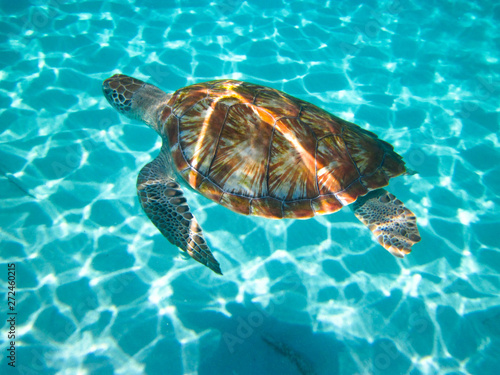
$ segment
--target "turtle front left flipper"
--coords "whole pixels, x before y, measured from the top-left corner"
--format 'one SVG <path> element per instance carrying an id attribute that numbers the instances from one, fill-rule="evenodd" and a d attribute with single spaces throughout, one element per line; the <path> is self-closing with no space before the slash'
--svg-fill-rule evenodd
<path id="1" fill-rule="evenodd" d="M 194 259 L 222 276 L 220 265 L 211 252 L 204 238 L 202 230 L 193 214 L 191 213 L 182 189 L 175 179 L 172 170 L 160 154 L 156 159 L 144 166 L 138 177 L 137 188 L 139 199 L 144 210 L 152 222 L 171 243 L 185 251 Z"/>
<path id="2" fill-rule="evenodd" d="M 416 216 L 398 199 L 392 194 L 383 189 L 379 189 L 370 192 L 364 196 L 360 197 L 350 206 L 357 218 L 368 227 L 377 238 L 378 242 L 393 255 L 402 258 L 411 252 L 411 247 L 421 239 L 416 222 Z"/>

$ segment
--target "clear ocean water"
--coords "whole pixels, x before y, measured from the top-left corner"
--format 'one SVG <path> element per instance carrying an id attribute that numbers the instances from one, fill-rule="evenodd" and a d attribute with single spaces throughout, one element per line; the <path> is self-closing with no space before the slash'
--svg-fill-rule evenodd
<path id="1" fill-rule="evenodd" d="M 500 351 L 500 201 L 499 110 L 500 76 L 500 6 L 493 1 L 283 1 L 126 1 L 1 0 L 0 5 L 0 262 L 1 374 L 319 374 L 498 374 Z M 405 260 L 396 259 L 376 243 L 347 207 L 335 214 L 306 220 L 271 220 L 241 216 L 190 192 L 188 199 L 225 274 L 221 277 L 183 255 L 161 235 L 142 212 L 134 186 L 139 169 L 158 154 L 161 142 L 153 130 L 120 116 L 110 107 L 101 93 L 101 81 L 118 72 L 151 82 L 169 93 L 191 83 L 221 78 L 234 78 L 271 86 L 310 102 L 374 132 L 392 144 L 418 174 L 392 180 L 389 189 L 417 214 L 422 240 Z M 9 340 L 8 267 L 15 263 L 15 368 L 9 366 Z"/>

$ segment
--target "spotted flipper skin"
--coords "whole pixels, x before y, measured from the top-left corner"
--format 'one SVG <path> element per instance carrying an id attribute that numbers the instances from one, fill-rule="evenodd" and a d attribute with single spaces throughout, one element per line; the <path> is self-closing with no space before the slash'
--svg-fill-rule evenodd
<path id="1" fill-rule="evenodd" d="M 222 274 L 219 264 L 212 254 L 205 240 L 201 229 L 195 217 L 191 213 L 181 186 L 174 180 L 173 175 L 160 154 L 158 158 L 143 167 L 138 177 L 137 184 L 137 189 L 140 202 L 147 215 L 153 223 L 170 242 L 189 254 L 192 258 L 211 269 L 218 274 Z"/>
<path id="2" fill-rule="evenodd" d="M 392 254 L 401 258 L 410 253 L 412 245 L 420 241 L 421 239 L 416 222 L 416 216 L 398 199 L 392 194 L 383 189 L 380 189 L 372 191 L 363 197 L 359 197 L 356 202 L 350 206 L 357 218 L 367 226 L 376 237 L 379 243 Z"/>

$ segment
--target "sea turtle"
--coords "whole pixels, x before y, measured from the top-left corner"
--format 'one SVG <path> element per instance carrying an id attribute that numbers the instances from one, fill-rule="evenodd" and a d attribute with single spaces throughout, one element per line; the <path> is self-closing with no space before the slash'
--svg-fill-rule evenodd
<path id="1" fill-rule="evenodd" d="M 184 195 L 183 187 L 190 187 L 204 196 L 238 213 L 276 219 L 289 218 L 305 219 L 315 215 L 330 214 L 349 204 L 358 219 L 372 231 L 382 246 L 399 258 L 411 252 L 411 246 L 420 240 L 415 215 L 396 197 L 382 188 L 388 184 L 391 178 L 408 173 L 401 156 L 395 153 L 391 145 L 356 125 L 332 115 L 316 106 L 271 88 L 236 80 L 218 80 L 190 85 L 169 94 L 152 85 L 125 75 L 117 74 L 103 82 L 103 94 L 114 108 L 131 119 L 141 120 L 151 127 L 162 137 L 163 144 L 158 157 L 143 167 L 138 177 L 137 188 L 140 202 L 148 217 L 169 241 L 218 274 L 222 273 L 205 240 L 201 228 L 192 214 Z"/>

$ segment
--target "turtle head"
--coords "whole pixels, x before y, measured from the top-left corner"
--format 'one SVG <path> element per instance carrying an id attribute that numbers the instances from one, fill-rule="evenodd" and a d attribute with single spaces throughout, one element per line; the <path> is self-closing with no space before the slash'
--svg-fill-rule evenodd
<path id="1" fill-rule="evenodd" d="M 134 78 L 121 74 L 117 74 L 103 81 L 102 88 L 104 95 L 110 104 L 119 112 L 132 119 L 141 120 L 156 129 L 157 126 L 158 112 L 167 102 L 171 96 L 154 86 Z"/>

